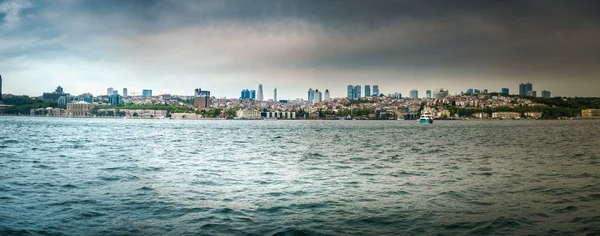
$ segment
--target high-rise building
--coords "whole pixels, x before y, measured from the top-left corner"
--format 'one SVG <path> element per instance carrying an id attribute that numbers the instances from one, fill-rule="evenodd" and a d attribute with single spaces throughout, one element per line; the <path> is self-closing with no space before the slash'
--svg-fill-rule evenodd
<path id="1" fill-rule="evenodd" d="M 509 89 L 507 88 L 502 88 L 502 94 L 505 95 L 509 95 Z"/>
<path id="2" fill-rule="evenodd" d="M 152 90 L 146 89 L 142 91 L 142 93 L 143 97 L 149 98 L 147 97 L 152 97 Z"/>
<path id="3" fill-rule="evenodd" d="M 258 89 L 257 100 L 262 101 L 263 101 L 263 85 L 261 84 L 259 84 Z"/>
<path id="4" fill-rule="evenodd" d="M 370 97 L 371 95 L 371 89 L 370 85 L 365 85 L 365 97 Z"/>
<path id="5" fill-rule="evenodd" d="M 249 99 L 251 98 L 251 94 L 250 90 L 246 89 L 245 89 L 241 91 L 241 94 L 240 99 Z M 199 93 L 198 96 L 200 95 Z"/>
<path id="6" fill-rule="evenodd" d="M 352 85 L 348 85 L 347 88 L 347 98 L 350 99 L 354 99 L 354 87 Z"/>
<path id="7" fill-rule="evenodd" d="M 541 93 L 541 97 L 544 98 L 551 98 L 551 92 L 546 90 L 543 90 Z"/>
<path id="8" fill-rule="evenodd" d="M 128 89 L 127 88 L 123 88 L 123 97 L 129 96 L 128 95 Z"/>
<path id="9" fill-rule="evenodd" d="M 410 98 L 415 99 L 419 98 L 418 95 L 418 90 L 411 90 L 410 93 Z"/>
<path id="10" fill-rule="evenodd" d="M 276 102 L 277 102 L 277 88 L 274 88 L 274 97 L 273 101 Z"/>
<path id="11" fill-rule="evenodd" d="M 114 94 L 113 91 L 115 90 L 111 87 L 109 88 L 107 88 L 107 96 L 110 96 Z"/>
<path id="12" fill-rule="evenodd" d="M 62 96 L 58 98 L 57 103 L 60 105 L 65 105 L 69 103 L 70 101 L 70 96 L 68 95 L 64 95 L 66 96 Z"/>
<path id="13" fill-rule="evenodd" d="M 4 99 L 2 97 L 2 77 L 0 74 L 0 100 Z"/>
<path id="14" fill-rule="evenodd" d="M 113 94 L 111 95 L 118 95 L 118 90 L 113 90 Z"/>
<path id="15" fill-rule="evenodd" d="M 519 95 L 522 96 L 528 96 L 528 92 L 533 91 L 531 83 L 521 83 L 519 86 Z"/>
<path id="16" fill-rule="evenodd" d="M 481 94 L 481 91 L 478 89 L 474 89 L 474 90 L 473 94 L 477 95 Z"/>
<path id="17" fill-rule="evenodd" d="M 426 90 L 426 98 L 428 99 L 432 98 L 432 91 L 430 90 Z"/>
<path id="18" fill-rule="evenodd" d="M 328 101 L 332 100 L 330 98 L 330 93 L 328 89 L 325 90 L 324 101 Z"/>
<path id="19" fill-rule="evenodd" d="M 211 107 L 211 102 L 210 91 L 205 90 L 201 90 L 200 88 L 196 89 L 195 88 L 195 93 L 194 104 L 193 102 L 194 107 L 201 109 L 206 109 Z"/>
<path id="20" fill-rule="evenodd" d="M 121 96 L 117 94 L 112 94 L 114 95 L 109 96 L 109 103 L 114 106 L 118 106 L 122 105 L 123 101 L 122 96 Z"/>
<path id="21" fill-rule="evenodd" d="M 353 95 L 354 99 L 360 99 L 362 97 L 361 94 L 361 87 L 360 85 L 356 85 L 354 88 Z"/>
<path id="22" fill-rule="evenodd" d="M 440 98 L 447 97 L 449 94 L 448 90 L 444 90 L 443 88 L 438 88 L 433 91 L 433 98 Z"/>
<path id="23" fill-rule="evenodd" d="M 316 104 L 321 102 L 321 92 L 317 89 L 314 90 L 313 104 Z"/>
<path id="24" fill-rule="evenodd" d="M 484 89 L 483 92 L 484 95 L 487 95 L 488 93 L 488 89 Z"/>
<path id="25" fill-rule="evenodd" d="M 469 94 L 474 94 L 474 89 L 470 88 L 472 89 L 468 89 L 466 93 Z"/>
<path id="26" fill-rule="evenodd" d="M 313 102 L 314 98 L 314 90 L 311 88 L 309 88 L 308 93 L 308 102 L 311 103 Z"/>
<path id="27" fill-rule="evenodd" d="M 63 88 L 60 86 L 58 86 L 53 93 L 43 93 L 42 99 L 46 101 L 58 101 L 59 98 L 63 96 L 67 96 L 71 94 L 67 93 L 64 93 Z"/>
<path id="28" fill-rule="evenodd" d="M 250 98 L 254 100 L 255 98 L 256 100 L 256 90 L 250 90 Z"/>
<path id="29" fill-rule="evenodd" d="M 537 97 L 537 92 L 535 91 L 528 91 L 527 96 L 532 97 Z"/>
<path id="30" fill-rule="evenodd" d="M 373 96 L 379 96 L 379 89 L 378 85 L 373 85 L 372 88 L 373 86 L 373 90 L 372 93 L 373 91 Z"/>
<path id="31" fill-rule="evenodd" d="M 93 103 L 93 95 L 89 93 L 87 93 L 79 95 L 76 99 L 77 101 L 82 102 Z"/>
<path id="32" fill-rule="evenodd" d="M 401 99 L 402 98 L 402 94 L 397 92 L 393 94 L 392 93 L 392 98 L 397 99 Z"/>

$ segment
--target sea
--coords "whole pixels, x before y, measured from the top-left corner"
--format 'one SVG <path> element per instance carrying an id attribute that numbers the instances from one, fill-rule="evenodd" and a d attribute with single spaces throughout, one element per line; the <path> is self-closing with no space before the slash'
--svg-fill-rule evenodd
<path id="1" fill-rule="evenodd" d="M 600 120 L 436 121 L 430 125 L 421 125 L 416 121 L 286 121 L 93 119 L 0 117 L 0 235 L 384 235 L 600 235 Z"/>

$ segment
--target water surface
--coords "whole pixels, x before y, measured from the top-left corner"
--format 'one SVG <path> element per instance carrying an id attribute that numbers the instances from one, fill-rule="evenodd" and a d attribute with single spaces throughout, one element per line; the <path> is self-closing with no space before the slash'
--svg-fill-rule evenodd
<path id="1" fill-rule="evenodd" d="M 600 234 L 600 121 L 437 121 L 432 125 L 418 125 L 416 121 L 199 121 L 85 119 L 0 117 L 0 235 L 299 235 L 386 235 L 529 234 Z"/>

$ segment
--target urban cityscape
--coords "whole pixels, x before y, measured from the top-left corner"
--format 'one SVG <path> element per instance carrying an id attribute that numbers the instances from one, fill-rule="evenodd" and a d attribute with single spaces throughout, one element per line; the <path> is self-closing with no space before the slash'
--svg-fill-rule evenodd
<path id="1" fill-rule="evenodd" d="M 419 90 L 412 89 L 407 97 L 398 92 L 384 94 L 377 85 L 347 85 L 347 97 L 332 98 L 328 87 L 323 90 L 309 88 L 306 97 L 292 100 L 278 100 L 278 90 L 274 87 L 272 99 L 266 99 L 262 84 L 258 84 L 257 89 L 243 88 L 239 98 L 222 98 L 212 95 L 210 91 L 196 88 L 193 95 L 154 94 L 152 89 L 141 90 L 141 95 L 131 96 L 127 88 L 118 89 L 113 87 L 106 88 L 106 94 L 96 95 L 88 93 L 72 95 L 59 86 L 53 91 L 44 93 L 38 97 L 31 97 L 8 94 L 3 94 L 0 114 L 5 115 L 63 117 L 79 117 L 181 119 L 316 119 L 339 120 L 359 119 L 368 120 L 407 120 L 416 119 L 424 112 L 431 113 L 435 119 L 569 119 L 575 118 L 588 119 L 600 118 L 600 103 L 598 99 L 590 98 L 572 98 L 552 97 L 550 91 L 543 90 L 540 97 L 529 82 L 519 84 L 518 94 L 511 94 L 509 88 L 502 88 L 498 91 L 469 88 L 453 95 L 447 90 L 440 88 L 425 91 L 425 96 L 419 96 Z M 580 104 L 575 107 L 567 105 L 574 99 Z M 0 75 L 0 91 L 2 91 L 2 79 Z M 14 99 L 19 102 L 11 104 Z"/>

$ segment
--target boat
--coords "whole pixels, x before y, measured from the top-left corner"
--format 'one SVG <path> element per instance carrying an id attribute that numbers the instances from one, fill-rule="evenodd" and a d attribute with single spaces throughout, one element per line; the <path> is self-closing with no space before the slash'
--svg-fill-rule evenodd
<path id="1" fill-rule="evenodd" d="M 429 112 L 426 112 L 420 116 L 419 121 L 420 124 L 431 124 L 433 123 L 433 119 Z"/>

